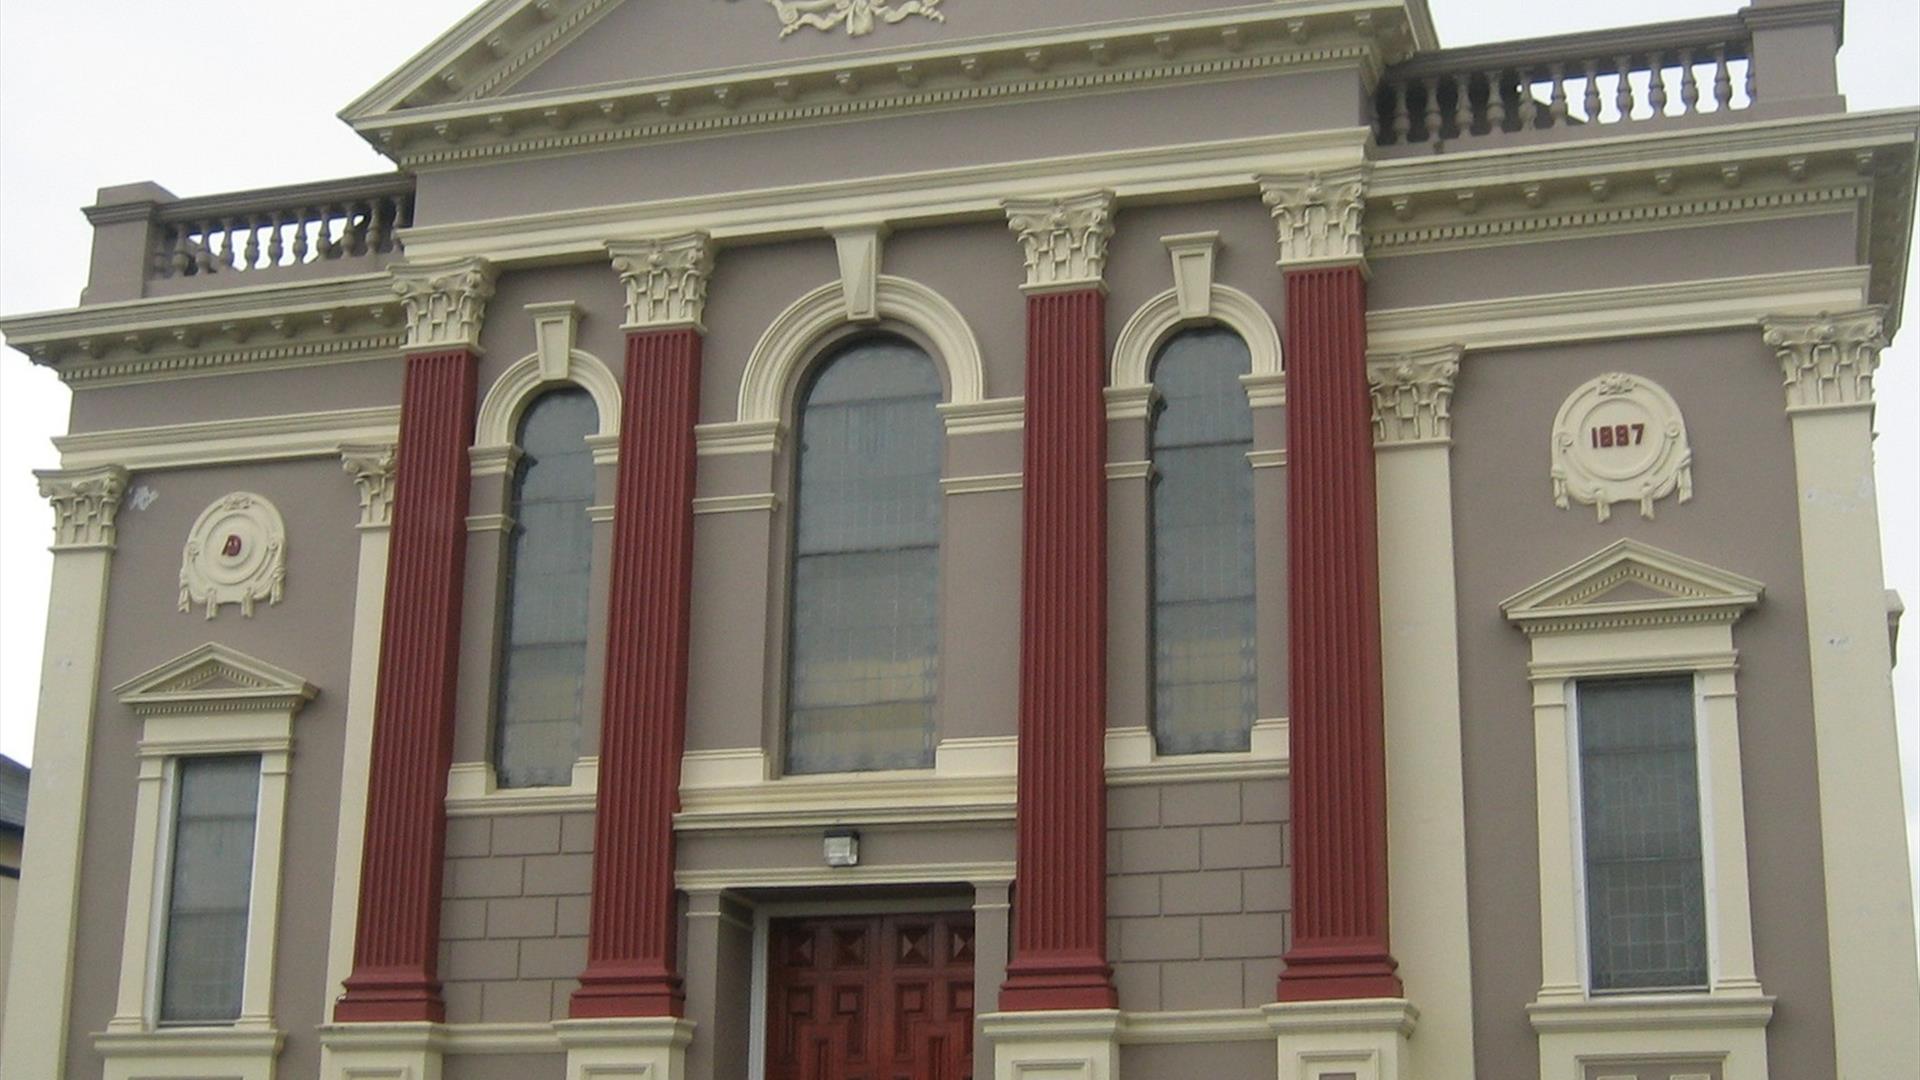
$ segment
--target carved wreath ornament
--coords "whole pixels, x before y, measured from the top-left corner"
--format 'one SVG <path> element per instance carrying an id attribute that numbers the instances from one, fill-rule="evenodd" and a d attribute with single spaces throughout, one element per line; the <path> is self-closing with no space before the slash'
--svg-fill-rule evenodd
<path id="1" fill-rule="evenodd" d="M 204 605 L 206 619 L 214 619 L 223 603 L 239 604 L 243 617 L 251 617 L 257 599 L 276 604 L 281 600 L 286 573 L 286 542 L 282 518 L 271 502 L 253 493 L 235 492 L 216 501 L 197 518 L 185 546 L 179 582 L 179 611 L 190 611 L 195 603 Z"/>
<path id="2" fill-rule="evenodd" d="M 1621 373 L 1608 373 L 1586 383 L 1572 393 L 1556 415 L 1552 439 L 1552 475 L 1555 503 L 1564 510 L 1574 502 L 1595 506 L 1599 521 L 1608 520 L 1613 502 L 1637 502 L 1642 518 L 1653 519 L 1655 501 L 1674 494 L 1681 504 L 1692 498 L 1691 452 L 1681 412 L 1669 393 L 1648 379 Z"/>
<path id="3" fill-rule="evenodd" d="M 938 9 L 943 0 L 765 0 L 775 10 L 783 25 L 781 37 L 786 37 L 807 26 L 829 32 L 843 24 L 849 36 L 858 37 L 872 32 L 879 20 L 893 25 L 917 15 L 935 22 L 945 22 L 945 16 Z"/>

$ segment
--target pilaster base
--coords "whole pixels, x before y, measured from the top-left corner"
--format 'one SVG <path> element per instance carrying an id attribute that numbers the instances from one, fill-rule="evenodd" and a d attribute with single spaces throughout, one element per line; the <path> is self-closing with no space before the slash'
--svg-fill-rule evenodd
<path id="1" fill-rule="evenodd" d="M 1408 1046 L 1419 1012 L 1405 999 L 1390 998 L 1276 1003 L 1265 1006 L 1263 1012 L 1278 1041 L 1278 1080 L 1410 1080 Z"/>
<path id="2" fill-rule="evenodd" d="M 980 1018 L 985 1036 L 994 1048 L 994 1080 L 1119 1080 L 1119 1010 L 1042 1011 L 986 1014 Z"/>
<path id="3" fill-rule="evenodd" d="M 402 1023 L 363 1023 L 326 1025 L 319 1029 L 322 1051 L 321 1080 L 441 1080 L 445 1033 L 441 1025 L 422 1022 Z"/>
<path id="4" fill-rule="evenodd" d="M 229 1029 L 168 1029 L 122 1033 L 111 1032 L 94 1035 L 94 1046 L 104 1059 L 104 1080 L 164 1080 L 215 1075 L 241 1080 L 274 1080 L 276 1059 L 285 1042 L 282 1032 L 268 1028 L 235 1028 Z"/>
<path id="5" fill-rule="evenodd" d="M 567 1051 L 566 1080 L 683 1080 L 687 1076 L 686 1050 L 693 1037 L 694 1021 L 671 1017 L 629 1017 L 608 1019 L 567 1020 L 554 1023 L 554 1030 Z"/>
<path id="6" fill-rule="evenodd" d="M 1642 1068 L 1657 1066 L 1670 1072 L 1696 1073 L 1748 1080 L 1768 1080 L 1766 1030 L 1773 1012 L 1774 998 L 1755 992 L 1725 994 L 1618 996 L 1587 1000 L 1556 1000 L 1543 991 L 1541 998 L 1527 1008 L 1529 1019 L 1539 1038 L 1541 1080 L 1584 1080 L 1591 1065 L 1609 1065 L 1601 1072 L 1643 1076 Z"/>

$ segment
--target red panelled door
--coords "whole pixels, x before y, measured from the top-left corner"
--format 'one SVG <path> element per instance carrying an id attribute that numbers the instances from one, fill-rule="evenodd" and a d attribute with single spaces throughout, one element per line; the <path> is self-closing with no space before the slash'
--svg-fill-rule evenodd
<path id="1" fill-rule="evenodd" d="M 970 912 L 846 918 L 775 920 L 770 929 L 767 1080 L 968 1080 L 972 1075 L 974 926 Z"/>

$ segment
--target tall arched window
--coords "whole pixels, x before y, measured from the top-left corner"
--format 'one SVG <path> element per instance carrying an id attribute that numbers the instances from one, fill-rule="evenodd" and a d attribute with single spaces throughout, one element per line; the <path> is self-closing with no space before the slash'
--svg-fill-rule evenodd
<path id="1" fill-rule="evenodd" d="M 937 683 L 941 422 L 936 410 L 943 386 L 927 353 L 897 336 L 861 338 L 833 354 L 816 370 L 801 399 L 790 623 L 786 772 L 805 773 L 932 767 L 934 746 L 933 711 Z"/>
<path id="2" fill-rule="evenodd" d="M 1239 377 L 1250 372 L 1247 344 L 1229 329 L 1208 327 L 1181 331 L 1165 343 L 1156 359 L 1153 378 L 1162 403 L 1152 427 L 1152 456 L 1156 472 L 1152 497 L 1154 734 L 1161 754 L 1248 750 L 1255 711 L 1255 608 L 1253 482 L 1248 453 L 1252 448 L 1252 411 Z"/>
<path id="3" fill-rule="evenodd" d="M 588 513 L 595 491 L 594 464 L 586 438 L 598 429 L 599 417 L 593 397 L 584 389 L 566 388 L 545 392 L 527 408 L 519 425 L 518 445 L 522 453 L 513 481 L 504 632 L 498 687 L 494 762 L 500 787 L 560 786 L 569 784 L 580 746 L 586 664 L 592 535 Z"/>

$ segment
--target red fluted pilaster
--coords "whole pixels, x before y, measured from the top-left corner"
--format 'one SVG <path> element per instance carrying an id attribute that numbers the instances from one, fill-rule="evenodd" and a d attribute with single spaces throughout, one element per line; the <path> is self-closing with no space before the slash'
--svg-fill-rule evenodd
<path id="1" fill-rule="evenodd" d="M 411 354 L 406 358 L 395 495 L 374 726 L 354 966 L 334 1009 L 335 1021 L 441 1021 L 445 1016 L 437 970 L 445 829 L 444 797 L 451 753 L 469 491 L 468 447 L 473 431 L 476 355 L 463 348 Z"/>
<path id="2" fill-rule="evenodd" d="M 998 1006 L 1005 1011 L 1116 1008 L 1117 1000 L 1105 954 L 1105 801 L 1104 756 L 1106 665 L 1105 296 L 1096 289 L 1029 296 L 1026 395 L 1022 625 L 1014 949 Z"/>
<path id="3" fill-rule="evenodd" d="M 571 1017 L 680 1016 L 684 998 L 676 961 L 673 815 L 677 809 L 687 701 L 695 446 L 702 339 L 692 327 L 631 332 L 628 339 L 617 495 L 588 964 L 570 1004 Z"/>
<path id="4" fill-rule="evenodd" d="M 1388 939 L 1387 842 L 1374 450 L 1366 367 L 1366 281 L 1358 265 L 1286 271 L 1291 788 L 1293 851 L 1293 939 L 1277 989 L 1281 1002 L 1402 996 Z"/>

